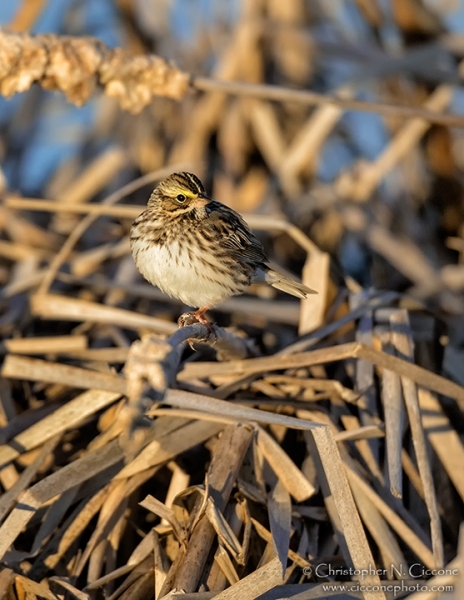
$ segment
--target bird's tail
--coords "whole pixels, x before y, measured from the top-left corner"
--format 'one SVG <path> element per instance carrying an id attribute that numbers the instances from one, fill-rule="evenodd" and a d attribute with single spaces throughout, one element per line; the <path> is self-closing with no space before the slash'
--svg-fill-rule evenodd
<path id="1" fill-rule="evenodd" d="M 303 284 L 296 281 L 268 267 L 264 273 L 264 281 L 275 288 L 285 292 L 298 298 L 304 299 L 311 294 L 317 294 L 318 292 L 309 288 Z"/>

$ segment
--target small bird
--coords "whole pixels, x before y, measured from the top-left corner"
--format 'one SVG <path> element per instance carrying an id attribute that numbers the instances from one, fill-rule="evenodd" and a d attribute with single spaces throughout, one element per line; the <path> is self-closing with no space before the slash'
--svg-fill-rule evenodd
<path id="1" fill-rule="evenodd" d="M 181 172 L 170 175 L 157 186 L 150 196 L 146 210 L 139 215 L 132 225 L 130 233 L 130 247 L 137 268 L 147 281 L 169 295 L 190 306 L 200 308 L 188 314 L 201 324 L 212 327 L 204 315 L 206 311 L 232 296 L 242 294 L 252 282 L 265 283 L 301 299 L 317 292 L 270 268 L 262 246 L 243 219 L 236 211 L 208 197 L 199 178 L 191 173 Z"/>

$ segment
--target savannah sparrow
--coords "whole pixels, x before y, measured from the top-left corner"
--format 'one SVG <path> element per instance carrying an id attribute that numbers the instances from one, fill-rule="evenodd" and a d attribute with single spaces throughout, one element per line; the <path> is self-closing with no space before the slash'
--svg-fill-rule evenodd
<path id="1" fill-rule="evenodd" d="M 206 311 L 229 297 L 243 293 L 252 282 L 265 282 L 278 289 L 300 298 L 316 292 L 270 268 L 262 246 L 241 216 L 232 209 L 207 197 L 202 183 L 194 174 L 183 172 L 172 174 L 158 185 L 149 198 L 147 209 L 134 221 L 130 234 L 131 251 L 136 265 L 145 279 L 169 295 L 192 307 L 200 307 L 190 315 L 202 324 L 210 325 L 204 315 Z"/>

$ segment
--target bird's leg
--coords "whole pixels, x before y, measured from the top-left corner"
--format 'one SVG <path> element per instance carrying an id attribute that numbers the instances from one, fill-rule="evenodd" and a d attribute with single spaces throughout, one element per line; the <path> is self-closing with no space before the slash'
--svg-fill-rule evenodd
<path id="1" fill-rule="evenodd" d="M 196 311 L 190 313 L 198 322 L 204 325 L 212 332 L 213 330 L 211 323 L 204 317 L 204 315 L 209 308 L 210 307 L 203 307 L 205 308 L 200 308 Z"/>

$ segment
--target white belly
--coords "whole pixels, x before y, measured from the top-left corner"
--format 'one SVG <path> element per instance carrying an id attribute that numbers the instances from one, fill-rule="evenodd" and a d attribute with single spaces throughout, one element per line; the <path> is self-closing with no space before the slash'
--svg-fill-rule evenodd
<path id="1" fill-rule="evenodd" d="M 219 276 L 217 271 L 211 266 L 201 264 L 194 254 L 191 259 L 184 250 L 180 250 L 177 242 L 172 243 L 169 247 L 157 245 L 153 245 L 148 248 L 140 246 L 137 240 L 133 245 L 132 250 L 136 264 L 140 272 L 151 284 L 155 285 L 167 294 L 180 300 L 191 307 L 212 307 L 229 297 L 233 294 L 227 286 L 220 285 L 217 281 Z M 212 264 L 214 261 L 214 255 L 207 258 Z"/>

